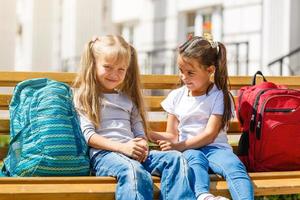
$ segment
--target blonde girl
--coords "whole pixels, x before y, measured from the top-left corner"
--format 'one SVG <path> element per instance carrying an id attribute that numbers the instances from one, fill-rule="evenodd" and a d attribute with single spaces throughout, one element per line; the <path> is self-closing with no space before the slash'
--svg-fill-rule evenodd
<path id="1" fill-rule="evenodd" d="M 90 148 L 91 165 L 93 172 L 96 176 L 111 176 L 117 178 L 116 198 L 121 200 L 146 199 L 153 199 L 153 185 L 151 175 L 156 175 L 161 176 L 161 190 L 160 199 L 194 199 L 194 194 L 189 183 L 189 169 L 183 156 L 178 151 L 167 152 L 153 151 L 149 151 L 146 136 L 147 129 L 145 112 L 141 89 L 140 77 L 137 56 L 135 49 L 130 45 L 120 36 L 106 35 L 108 36 L 97 37 L 88 42 L 82 55 L 81 62 L 81 68 L 77 76 L 74 86 L 76 89 L 74 98 L 76 107 L 80 116 L 81 129 Z"/>

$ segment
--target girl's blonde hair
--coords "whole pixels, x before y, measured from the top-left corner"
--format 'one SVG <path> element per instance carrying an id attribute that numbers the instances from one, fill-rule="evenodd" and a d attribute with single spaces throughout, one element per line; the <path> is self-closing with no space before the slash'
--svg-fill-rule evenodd
<path id="1" fill-rule="evenodd" d="M 113 64 L 120 63 L 126 63 L 128 68 L 123 82 L 117 89 L 127 95 L 133 102 L 136 106 L 141 116 L 146 133 L 148 129 L 144 102 L 142 96 L 140 76 L 136 50 L 120 36 L 108 35 L 106 36 L 98 37 L 88 42 L 85 46 L 84 51 L 81 57 L 81 67 L 73 84 L 73 87 L 77 88 L 74 94 L 74 99 L 75 105 L 79 111 L 87 117 L 93 124 L 96 128 L 100 128 L 101 116 L 101 101 L 103 94 L 101 90 L 101 85 L 97 79 L 96 58 L 100 58 L 102 59 L 107 58 L 113 61 Z"/>

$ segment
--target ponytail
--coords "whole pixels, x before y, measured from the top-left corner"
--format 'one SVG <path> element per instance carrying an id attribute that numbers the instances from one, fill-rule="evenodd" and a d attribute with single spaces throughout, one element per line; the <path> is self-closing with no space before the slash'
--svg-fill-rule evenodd
<path id="1" fill-rule="evenodd" d="M 101 99 L 99 98 L 100 94 L 96 73 L 95 58 L 93 51 L 93 46 L 96 40 L 91 40 L 85 45 L 84 50 L 82 54 L 80 63 L 81 67 L 73 84 L 73 87 L 76 88 L 74 95 L 74 102 L 77 109 L 89 119 L 96 128 L 100 128 L 100 114 L 99 114 Z"/>
<path id="2" fill-rule="evenodd" d="M 224 112 L 222 118 L 222 128 L 224 128 L 233 116 L 232 110 L 232 103 L 233 99 L 232 95 L 229 90 L 229 83 L 227 67 L 227 62 L 226 49 L 224 45 L 222 43 L 218 42 L 218 52 L 216 66 L 214 77 L 214 83 L 216 84 L 217 88 L 223 91 L 224 99 Z"/>

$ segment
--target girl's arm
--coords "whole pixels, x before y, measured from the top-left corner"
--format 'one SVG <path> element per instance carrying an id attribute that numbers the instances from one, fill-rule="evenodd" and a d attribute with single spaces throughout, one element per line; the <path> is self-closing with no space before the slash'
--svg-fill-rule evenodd
<path id="1" fill-rule="evenodd" d="M 172 143 L 165 141 L 161 141 L 159 144 L 162 150 L 164 151 L 174 149 L 179 151 L 183 151 L 187 149 L 196 149 L 207 145 L 213 142 L 218 135 L 219 132 L 221 128 L 222 122 L 222 116 L 220 115 L 212 115 L 209 119 L 206 127 L 204 131 L 194 137 L 181 142 L 176 143 Z"/>
<path id="2" fill-rule="evenodd" d="M 175 115 L 169 114 L 168 113 L 167 124 L 166 132 L 163 132 L 149 131 L 149 137 L 150 140 L 158 143 L 158 141 L 163 140 L 164 140 L 176 143 L 177 141 L 178 143 L 178 129 L 177 131 L 178 123 L 179 123 L 178 120 Z"/>
<path id="3" fill-rule="evenodd" d="M 97 134 L 93 134 L 89 139 L 88 141 L 88 145 L 94 148 L 98 149 L 102 149 L 110 151 L 117 152 L 124 154 L 137 160 L 144 160 L 140 158 L 144 158 L 146 153 L 148 152 L 148 147 L 144 145 L 143 139 L 144 140 L 146 139 L 142 138 L 135 138 L 125 143 L 117 142 L 118 141 L 113 141 L 102 136 Z"/>

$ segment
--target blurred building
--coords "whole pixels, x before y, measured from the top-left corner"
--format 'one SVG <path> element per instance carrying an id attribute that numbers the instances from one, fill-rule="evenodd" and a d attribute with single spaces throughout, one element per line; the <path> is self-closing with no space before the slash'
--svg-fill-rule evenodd
<path id="1" fill-rule="evenodd" d="M 300 0 L 246 0 L 240 1 L 232 0 L 160 0 L 64 0 L 0 0 L 0 21 L 1 25 L 0 32 L 0 70 L 6 70 L 63 71 L 76 71 L 84 44 L 94 35 L 100 35 L 114 33 L 121 34 L 138 49 L 139 60 L 143 73 L 177 73 L 176 60 L 176 47 L 186 39 L 189 34 L 202 35 L 205 31 L 213 34 L 215 40 L 222 41 L 226 46 L 228 51 L 229 73 L 239 75 L 252 74 L 257 70 L 262 70 L 267 74 L 300 74 L 300 22 Z M 290 53 L 292 54 L 279 60 L 269 67 L 268 65 L 277 59 Z"/>

